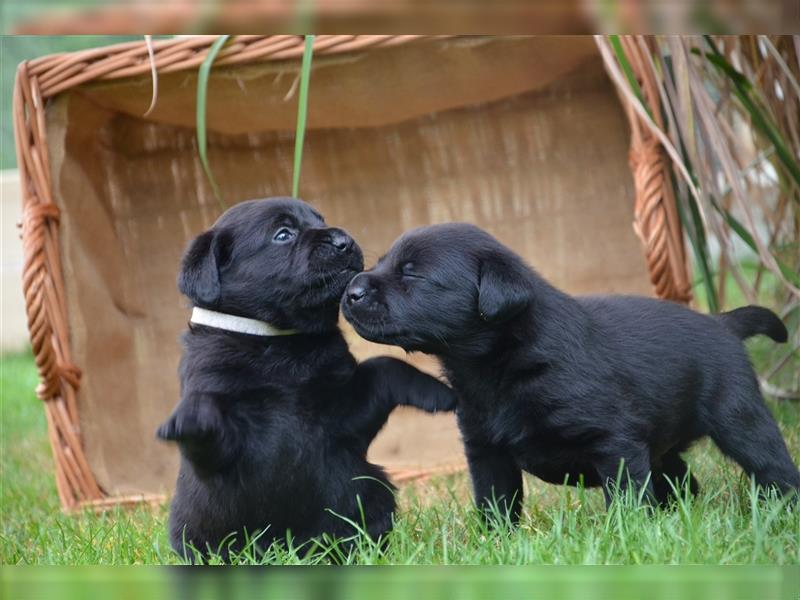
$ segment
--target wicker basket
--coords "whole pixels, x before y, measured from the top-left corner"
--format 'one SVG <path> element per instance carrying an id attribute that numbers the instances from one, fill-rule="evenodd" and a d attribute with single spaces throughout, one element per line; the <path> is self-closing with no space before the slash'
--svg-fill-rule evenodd
<path id="1" fill-rule="evenodd" d="M 97 508 L 142 501 L 160 502 L 163 495 L 108 495 L 98 483 L 82 446 L 77 395 L 81 381 L 81 366 L 73 362 L 60 237 L 60 209 L 55 201 L 45 118 L 45 104 L 60 94 L 88 83 L 150 74 L 151 63 L 145 41 L 65 54 L 53 55 L 22 63 L 18 68 L 14 97 L 14 128 L 23 195 L 22 237 L 24 252 L 23 284 L 31 341 L 40 378 L 37 394 L 44 404 L 54 458 L 57 487 L 63 509 L 70 510 L 86 506 Z M 653 287 L 657 296 L 688 302 L 690 289 L 682 235 L 668 176 L 669 165 L 656 141 L 650 138 L 632 111 L 628 111 L 632 133 L 630 160 L 636 194 L 633 218 L 636 233 L 642 241 Z M 302 37 L 287 36 L 239 36 L 232 38 L 219 55 L 214 67 L 294 60 L 303 55 Z M 154 41 L 154 64 L 159 74 L 198 69 L 215 37 L 204 36 Z M 317 36 L 314 47 L 315 55 L 342 55 L 421 41 L 421 36 L 330 36 Z M 426 469 L 393 473 L 398 482 L 428 475 Z M 634 68 L 641 59 L 634 44 L 626 48 Z M 642 87 L 650 103 L 659 101 L 645 80 Z"/>

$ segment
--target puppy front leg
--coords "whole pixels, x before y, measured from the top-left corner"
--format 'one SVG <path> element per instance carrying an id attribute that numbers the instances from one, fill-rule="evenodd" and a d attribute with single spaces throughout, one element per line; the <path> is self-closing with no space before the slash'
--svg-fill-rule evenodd
<path id="1" fill-rule="evenodd" d="M 348 421 L 350 428 L 358 433 L 368 445 L 385 423 L 392 410 L 397 406 L 413 406 L 431 413 L 454 410 L 457 402 L 457 397 L 453 390 L 435 378 L 400 360 L 389 357 L 376 357 L 359 364 L 356 372 L 355 383 L 356 401 L 351 407 Z"/>
<path id="2" fill-rule="evenodd" d="M 503 449 L 488 445 L 465 442 L 465 451 L 472 481 L 475 501 L 485 518 L 491 516 L 495 507 L 514 524 L 518 524 L 523 497 L 523 490 L 521 469 L 517 465 L 512 456 Z"/>
<path id="3" fill-rule="evenodd" d="M 201 472 L 211 472 L 225 464 L 230 454 L 235 451 L 232 440 L 227 440 L 223 417 L 215 399 L 211 395 L 201 394 L 191 394 L 182 398 L 172 415 L 159 427 L 155 435 L 162 440 L 177 442 L 183 455 Z"/>
<path id="4" fill-rule="evenodd" d="M 401 360 L 386 356 L 369 359 L 359 365 L 359 374 L 371 383 L 373 393 L 386 398 L 391 406 L 412 406 L 431 413 L 455 410 L 457 397 L 452 389 L 437 379 L 421 371 L 415 367 Z"/>

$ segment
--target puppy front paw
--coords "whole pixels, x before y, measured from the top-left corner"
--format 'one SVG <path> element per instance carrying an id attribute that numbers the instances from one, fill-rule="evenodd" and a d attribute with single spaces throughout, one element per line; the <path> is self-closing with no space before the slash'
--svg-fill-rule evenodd
<path id="1" fill-rule="evenodd" d="M 417 406 L 428 413 L 446 412 L 451 412 L 455 410 L 458 404 L 458 397 L 452 389 L 438 381 L 436 387 L 421 396 L 421 403 Z"/>
<path id="2" fill-rule="evenodd" d="M 169 441 L 174 441 L 178 439 L 179 435 L 179 427 L 176 418 L 173 416 L 159 426 L 156 432 L 156 437 L 162 440 Z"/>
<path id="3" fill-rule="evenodd" d="M 436 407 L 436 411 L 450 412 L 455 411 L 458 405 L 458 396 L 452 389 L 448 388 L 446 393 L 442 393 Z"/>
<path id="4" fill-rule="evenodd" d="M 182 401 L 169 419 L 159 426 L 156 432 L 158 438 L 167 441 L 182 441 L 206 438 L 214 434 L 220 428 L 220 414 L 213 401 L 208 400 L 197 402 Z"/>

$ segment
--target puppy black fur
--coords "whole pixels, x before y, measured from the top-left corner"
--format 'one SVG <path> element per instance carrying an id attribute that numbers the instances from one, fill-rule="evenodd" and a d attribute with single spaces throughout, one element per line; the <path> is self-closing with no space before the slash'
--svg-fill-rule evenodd
<path id="1" fill-rule="evenodd" d="M 184 352 L 180 366 L 181 400 L 172 416 L 157 431 L 159 438 L 178 442 L 182 458 L 169 520 L 170 539 L 175 550 L 191 559 L 184 542 L 203 552 L 241 550 L 246 537 L 268 529 L 258 542 L 261 548 L 290 534 L 297 545 L 323 533 L 342 538 L 356 533 L 344 518 L 363 524 L 374 540 L 390 531 L 395 502 L 391 485 L 382 469 L 364 459 L 369 445 L 396 405 L 412 405 L 429 412 L 454 409 L 455 395 L 446 385 L 397 359 L 382 357 L 356 364 L 337 326 L 339 299 L 349 279 L 364 267 L 361 250 L 343 230 L 327 227 L 319 213 L 302 201 L 286 198 L 242 202 L 226 212 L 211 229 L 194 239 L 185 254 L 178 281 L 179 289 L 198 307 L 260 320 L 279 328 L 297 330 L 296 335 L 258 336 L 192 324 L 183 337 Z"/>
<path id="2" fill-rule="evenodd" d="M 694 441 L 707 435 L 761 484 L 786 492 L 800 488 L 800 476 L 759 390 L 758 383 L 741 340 L 762 333 L 779 342 L 787 341 L 787 329 L 773 313 L 761 307 L 747 307 L 717 316 L 702 315 L 675 303 L 639 297 L 612 296 L 572 297 L 549 285 L 515 254 L 484 231 L 467 224 L 448 224 L 416 229 L 399 238 L 373 269 L 354 277 L 342 299 L 344 315 L 364 338 L 437 355 L 460 399 L 457 412 L 477 501 L 482 507 L 495 500 L 516 518 L 522 498 L 522 469 L 552 483 L 603 485 L 608 499 L 622 459 L 628 474 L 619 482 L 645 486 L 647 499 L 667 504 L 672 489 L 665 477 L 681 482 L 689 472 L 681 454 Z M 698 485 L 692 476 L 689 484 L 694 492 Z"/>

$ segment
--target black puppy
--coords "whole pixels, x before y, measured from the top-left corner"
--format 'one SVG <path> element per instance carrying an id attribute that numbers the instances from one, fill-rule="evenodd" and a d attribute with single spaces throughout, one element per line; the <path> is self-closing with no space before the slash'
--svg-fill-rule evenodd
<path id="1" fill-rule="evenodd" d="M 211 229 L 193 240 L 184 257 L 177 286 L 195 305 L 189 329 L 183 336 L 184 352 L 180 367 L 181 399 L 173 415 L 157 430 L 161 439 L 178 441 L 182 459 L 169 521 L 172 546 L 183 555 L 185 541 L 202 552 L 240 550 L 246 537 L 270 528 L 258 541 L 261 548 L 290 533 L 298 545 L 324 532 L 340 538 L 356 533 L 345 519 L 358 523 L 375 539 L 390 531 L 395 502 L 391 486 L 382 468 L 365 461 L 366 450 L 396 405 L 413 405 L 429 412 L 454 409 L 455 395 L 447 386 L 401 361 L 383 356 L 357 364 L 337 326 L 339 299 L 349 280 L 364 267 L 361 250 L 343 230 L 327 227 L 319 213 L 304 202 L 286 197 L 240 203 L 226 212 Z"/>
<path id="2" fill-rule="evenodd" d="M 748 307 L 714 317 L 700 314 L 674 303 L 638 297 L 572 297 L 550 286 L 516 255 L 484 231 L 468 224 L 448 224 L 416 229 L 399 238 L 374 269 L 354 277 L 342 299 L 344 315 L 364 338 L 438 356 L 459 399 L 458 416 L 477 501 L 483 506 L 494 499 L 517 517 L 522 496 L 521 469 L 552 483 L 603 485 L 609 502 L 609 484 L 616 481 L 621 459 L 628 471 L 620 484 L 646 485 L 651 500 L 667 503 L 671 488 L 665 478 L 683 480 L 688 470 L 681 454 L 693 441 L 708 435 L 763 486 L 773 485 L 785 492 L 800 488 L 800 475 L 760 394 L 758 383 L 741 340 L 762 333 L 781 343 L 787 339 L 786 327 L 773 313 L 761 307 Z M 693 477 L 689 483 L 695 492 L 698 486 Z"/>

